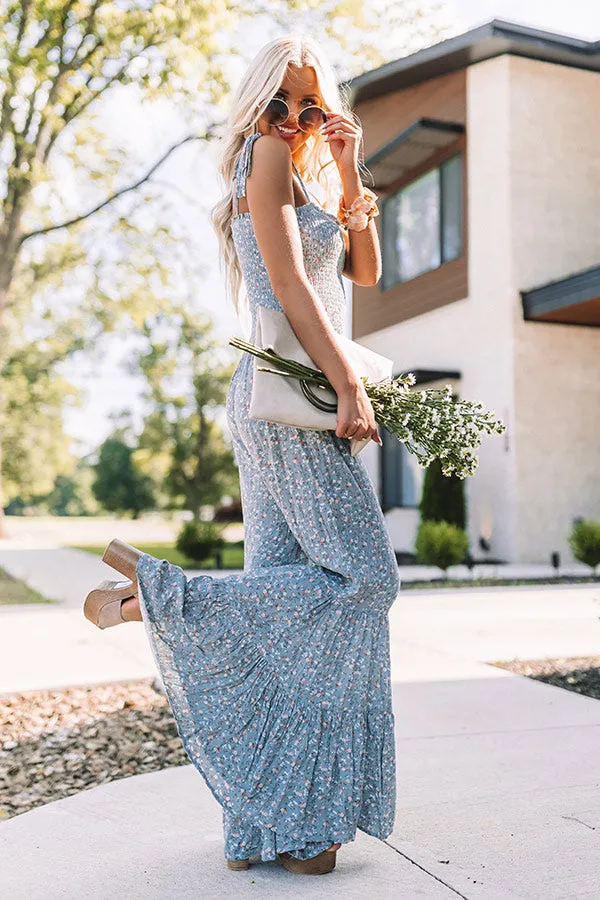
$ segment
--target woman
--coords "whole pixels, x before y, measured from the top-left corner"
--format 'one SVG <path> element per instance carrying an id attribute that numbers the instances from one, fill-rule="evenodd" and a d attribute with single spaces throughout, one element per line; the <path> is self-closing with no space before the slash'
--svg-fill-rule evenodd
<path id="1" fill-rule="evenodd" d="M 314 431 L 248 418 L 253 366 L 249 353 L 241 357 L 229 386 L 226 407 L 240 478 L 245 530 L 244 572 L 221 578 L 203 575 L 187 579 L 182 569 L 113 539 L 102 557 L 131 580 L 104 584 L 88 595 L 86 616 L 100 626 L 143 620 L 186 751 L 222 807 L 226 857 L 229 868 L 247 868 L 249 857 L 278 858 L 291 871 L 313 875 L 334 869 L 337 849 L 354 838 L 358 828 L 383 840 L 393 829 L 395 806 L 394 720 L 391 701 L 388 611 L 400 586 L 396 561 L 379 504 L 363 460 L 350 454 L 350 437 L 380 440 L 369 398 L 335 343 L 334 332 L 344 332 L 345 300 L 341 273 L 360 284 L 375 284 L 381 273 L 373 194 L 362 187 L 357 167 L 361 130 L 339 93 L 334 75 L 318 46 L 308 39 L 288 37 L 269 42 L 251 63 L 233 99 L 220 170 L 229 191 L 212 213 L 236 310 L 249 316 L 252 341 L 259 304 L 284 310 L 307 353 L 325 373 L 338 394 L 337 429 Z M 319 179 L 323 193 L 339 190 L 338 216 L 310 198 L 300 173 Z M 338 184 L 327 179 L 326 163 L 337 166 Z M 246 307 L 238 299 L 242 285 L 246 287 Z"/>

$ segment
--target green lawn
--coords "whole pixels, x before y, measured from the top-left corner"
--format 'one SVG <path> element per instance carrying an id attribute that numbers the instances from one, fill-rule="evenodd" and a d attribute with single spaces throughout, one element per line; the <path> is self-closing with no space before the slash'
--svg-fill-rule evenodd
<path id="1" fill-rule="evenodd" d="M 31 588 L 24 582 L 17 579 L 0 567 L 0 605 L 19 604 L 48 603 L 54 602 L 53 600 L 46 598 Z"/>
<path id="2" fill-rule="evenodd" d="M 189 569 L 210 569 L 216 567 L 215 560 L 211 559 L 199 564 L 189 559 L 179 552 L 172 543 L 150 544 L 135 543 L 138 550 L 160 559 L 165 559 L 171 563 Z M 243 541 L 227 543 L 223 550 L 222 556 L 224 569 L 243 569 L 244 562 Z M 106 544 L 101 545 L 68 545 L 75 548 L 101 556 L 106 548 Z"/>

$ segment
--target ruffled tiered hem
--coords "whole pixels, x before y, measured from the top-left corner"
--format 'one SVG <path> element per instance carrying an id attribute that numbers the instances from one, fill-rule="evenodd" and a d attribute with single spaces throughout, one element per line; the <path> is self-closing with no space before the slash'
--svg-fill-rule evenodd
<path id="1" fill-rule="evenodd" d="M 303 631 L 296 626 L 258 634 L 239 594 L 225 592 L 217 577 L 198 576 L 188 580 L 181 568 L 143 553 L 137 567 L 140 606 L 152 651 L 162 678 L 184 748 L 222 808 L 226 857 L 233 859 L 259 855 L 267 862 L 285 850 L 301 860 L 314 856 L 334 843 L 354 840 L 357 828 L 381 839 L 393 831 L 395 808 L 394 720 L 384 679 L 389 651 L 388 619 L 385 614 L 356 614 L 334 604 L 319 606 L 319 634 L 328 631 L 331 642 L 341 633 L 349 646 L 358 641 L 370 660 L 363 692 L 348 684 L 346 704 L 324 703 L 320 692 L 304 671 L 283 672 L 274 645 L 298 642 Z M 308 627 L 305 640 L 312 640 Z M 352 700 L 362 696 L 360 705 Z"/>

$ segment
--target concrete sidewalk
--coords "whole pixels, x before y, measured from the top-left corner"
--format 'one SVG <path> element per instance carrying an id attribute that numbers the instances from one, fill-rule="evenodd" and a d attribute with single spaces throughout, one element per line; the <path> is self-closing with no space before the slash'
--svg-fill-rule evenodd
<path id="1" fill-rule="evenodd" d="M 393 691 L 396 720 L 398 805 L 395 831 L 384 843 L 361 833 L 339 852 L 337 869 L 323 882 L 289 874 L 276 863 L 261 863 L 240 874 L 224 869 L 220 809 L 193 765 L 122 779 L 23 814 L 0 824 L 0 865 L 3 893 L 12 900 L 131 897 L 186 900 L 256 896 L 257 887 L 265 897 L 323 896 L 434 900 L 461 897 L 471 900 L 599 900 L 600 873 L 596 836 L 600 827 L 600 704 L 594 700 L 486 665 L 482 660 L 599 653 L 600 643 L 600 585 L 401 592 L 390 613 Z M 0 608 L 0 690 L 87 683 L 156 674 L 143 627 L 137 623 L 101 632 L 85 620 L 79 608 L 86 589 L 113 571 L 98 559 L 81 553 L 80 584 L 75 583 L 73 551 L 64 550 L 42 568 L 55 586 L 66 565 L 70 589 L 61 608 Z"/>
<path id="2" fill-rule="evenodd" d="M 396 725 L 398 802 L 395 832 L 383 843 L 358 832 L 356 841 L 341 848 L 335 873 L 325 883 L 301 882 L 274 863 L 257 863 L 244 873 L 228 873 L 223 864 L 220 809 L 193 765 L 119 780 L 10 819 L 0 826 L 0 869 L 6 896 L 14 900 L 54 900 L 79 897 L 97 900 L 119 896 L 159 900 L 249 897 L 258 889 L 269 898 L 304 896 L 362 897 L 407 900 L 463 897 L 472 900 L 597 900 L 600 880 L 596 835 L 600 824 L 600 706 L 599 702 L 446 653 L 406 643 L 395 637 L 392 650 Z"/>

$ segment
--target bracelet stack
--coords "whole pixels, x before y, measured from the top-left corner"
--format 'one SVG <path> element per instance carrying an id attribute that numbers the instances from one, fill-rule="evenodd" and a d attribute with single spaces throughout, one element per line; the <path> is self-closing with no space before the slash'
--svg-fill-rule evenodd
<path id="1" fill-rule="evenodd" d="M 363 193 L 354 200 L 347 210 L 343 204 L 343 196 L 340 197 L 337 216 L 338 220 L 343 227 L 349 230 L 361 231 L 367 227 L 371 219 L 380 214 L 376 204 L 377 196 L 371 190 L 363 185 L 362 190 Z"/>

